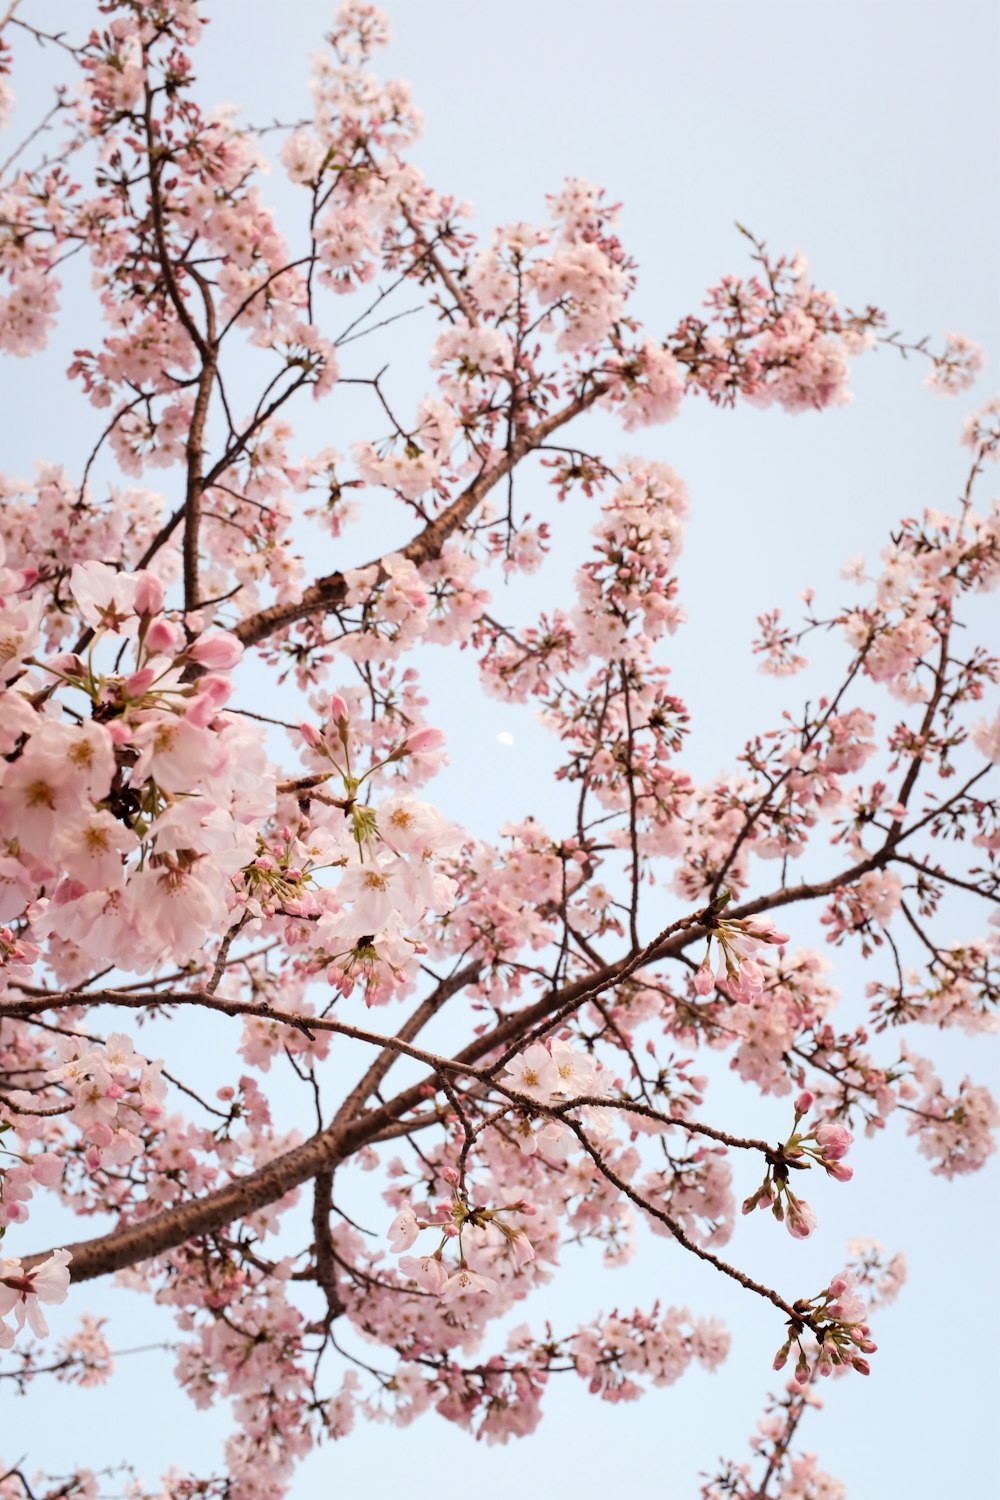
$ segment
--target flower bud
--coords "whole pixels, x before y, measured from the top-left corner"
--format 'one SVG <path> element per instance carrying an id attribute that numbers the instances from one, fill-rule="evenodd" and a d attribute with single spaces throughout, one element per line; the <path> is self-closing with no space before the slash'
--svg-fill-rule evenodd
<path id="1" fill-rule="evenodd" d="M 152 621 L 145 635 L 144 642 L 147 651 L 152 654 L 174 654 L 182 648 L 184 637 L 182 629 L 175 623 L 163 618 L 159 618 Z"/>
<path id="2" fill-rule="evenodd" d="M 397 755 L 402 756 L 423 753 L 435 750 L 443 746 L 445 742 L 445 737 L 442 731 L 426 725 L 410 734 L 399 748 Z"/>
<path id="3" fill-rule="evenodd" d="M 86 668 L 81 657 L 74 652 L 62 652 L 47 658 L 45 665 L 53 671 L 67 677 L 85 676 Z"/>
<path id="4" fill-rule="evenodd" d="M 208 674 L 198 681 L 196 695 L 188 707 L 186 715 L 189 720 L 200 727 L 206 727 L 214 718 L 219 709 L 232 693 L 233 685 L 229 678 L 218 674 Z"/>
<path id="5" fill-rule="evenodd" d="M 714 987 L 715 982 L 712 970 L 706 959 L 697 972 L 694 979 L 694 987 L 697 994 L 704 996 L 709 995 Z"/>
<path id="6" fill-rule="evenodd" d="M 816 1220 L 814 1212 L 806 1201 L 795 1198 L 789 1192 L 788 1197 L 788 1216 L 786 1222 L 786 1227 L 794 1239 L 805 1239 L 811 1234 L 816 1225 Z"/>
<path id="7" fill-rule="evenodd" d="M 813 1134 L 827 1161 L 835 1161 L 844 1157 L 853 1141 L 853 1135 L 844 1125 L 829 1121 L 824 1121 L 815 1128 Z"/>
<path id="8" fill-rule="evenodd" d="M 146 569 L 134 574 L 135 584 L 134 609 L 138 615 L 148 617 L 157 615 L 162 611 L 164 602 L 164 590 L 160 579 Z"/>
<path id="9" fill-rule="evenodd" d="M 237 637 L 226 631 L 217 630 L 205 632 L 196 639 L 188 649 L 188 656 L 197 663 L 212 670 L 227 670 L 236 665 L 243 655 L 243 647 Z"/>
<path id="10" fill-rule="evenodd" d="M 142 697 L 152 685 L 157 675 L 155 668 L 147 667 L 139 670 L 126 677 L 124 684 L 126 692 L 129 697 L 136 698 Z"/>

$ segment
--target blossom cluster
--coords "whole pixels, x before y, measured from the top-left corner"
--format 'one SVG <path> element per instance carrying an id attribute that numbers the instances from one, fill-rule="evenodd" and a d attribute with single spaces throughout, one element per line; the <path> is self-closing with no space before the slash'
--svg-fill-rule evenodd
<path id="1" fill-rule="evenodd" d="M 851 603 L 826 611 L 808 589 L 801 626 L 764 612 L 756 655 L 780 679 L 808 670 L 806 641 L 821 631 L 841 675 L 748 736 L 723 770 L 694 766 L 682 676 L 704 669 L 721 688 L 745 665 L 728 643 L 683 655 L 682 554 L 692 496 L 666 462 L 594 452 L 595 432 L 675 421 L 691 401 L 818 413 L 848 401 L 851 360 L 884 336 L 878 309 L 844 310 L 805 265 L 747 236 L 750 271 L 725 275 L 666 333 L 644 330 L 635 315 L 636 267 L 620 237 L 619 205 L 579 176 L 558 186 L 537 218 L 478 235 L 468 203 L 432 188 L 410 158 L 421 120 L 407 87 L 374 71 L 389 25 L 368 0 L 346 0 L 313 63 L 308 117 L 273 127 L 300 221 L 286 235 L 262 183 L 273 135 L 200 106 L 193 54 L 208 15 L 199 0 L 102 0 L 95 30 L 54 47 L 67 74 L 42 160 L 17 152 L 0 192 L 0 349 L 21 359 L 45 346 L 78 251 L 104 322 L 74 354 L 68 377 L 97 414 L 92 451 L 0 482 L 0 1227 L 0 1346 L 22 1387 L 42 1374 L 43 1304 L 81 1303 L 78 1282 L 113 1270 L 176 1317 L 175 1378 L 197 1406 L 232 1408 L 222 1476 L 166 1474 L 159 1500 L 277 1500 L 317 1441 L 344 1438 L 359 1418 L 405 1425 L 430 1410 L 493 1444 L 534 1432 L 550 1382 L 570 1372 L 598 1399 L 622 1402 L 724 1361 L 730 1336 L 714 1316 L 673 1306 L 581 1314 L 563 1333 L 529 1320 L 578 1247 L 613 1271 L 637 1253 L 692 1254 L 783 1317 L 794 1377 L 752 1440 L 782 1500 L 838 1496 L 838 1483 L 789 1445 L 821 1374 L 869 1371 L 869 1307 L 891 1300 L 906 1271 L 871 1241 L 814 1297 L 766 1285 L 720 1257 L 742 1210 L 769 1209 L 797 1241 L 813 1234 L 816 1174 L 847 1185 L 855 1135 L 907 1134 L 938 1176 L 968 1174 L 988 1161 L 1000 1115 L 985 1086 L 913 1051 L 906 1027 L 995 1030 L 1000 938 L 971 915 L 1000 898 L 1000 804 L 989 776 L 1000 758 L 999 665 L 965 628 L 1000 575 L 1000 508 L 976 509 L 976 485 L 1000 446 L 996 400 L 967 421 L 968 481 L 954 514 L 927 508 L 900 523 L 875 566 L 850 559 Z M 457 782 L 441 777 L 436 807 L 421 791 L 448 763 L 432 687 L 462 694 L 475 679 L 512 713 L 534 709 L 562 799 L 508 816 L 490 838 L 453 820 Z M 739 1105 L 711 1118 L 712 1055 L 759 1094 L 793 1103 L 792 1128 L 777 1142 L 742 1133 Z M 87 1314 L 46 1356 L 57 1378 L 97 1385 L 120 1359 L 109 1327 Z M 302 453 L 290 409 L 306 395 L 328 413 L 365 412 L 358 441 Z M 886 340 L 929 359 L 936 390 L 966 390 L 981 366 L 976 344 L 949 334 L 942 352 Z M 45 1194 L 93 1238 L 29 1255 L 25 1227 Z M 799 941 L 811 910 L 831 956 L 857 951 L 874 977 L 842 1004 L 826 956 Z M 559 574 L 563 533 L 575 547 L 564 594 L 530 610 L 517 575 Z M 425 369 L 412 380 L 399 374 L 400 319 L 419 305 Z M 706 1496 L 762 1497 L 749 1465 L 731 1465 Z M 357 1173 L 376 1173 L 391 1228 L 373 1235 Z M 486 754 L 460 789 L 477 808 L 491 789 Z M 52 1494 L 95 1496 L 94 1470 L 52 1481 Z M 54 40 L 12 11 L 6 21 L 53 56 Z"/>

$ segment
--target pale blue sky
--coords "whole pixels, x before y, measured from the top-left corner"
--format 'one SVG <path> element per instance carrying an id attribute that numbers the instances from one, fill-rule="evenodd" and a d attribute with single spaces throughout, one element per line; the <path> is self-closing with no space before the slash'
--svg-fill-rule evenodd
<path id="1" fill-rule="evenodd" d="M 513 0 L 501 7 L 446 0 L 400 0 L 388 7 L 396 37 L 385 68 L 410 80 L 428 123 L 417 158 L 436 187 L 475 201 L 481 226 L 542 215 L 544 195 L 569 174 L 592 177 L 624 203 L 622 238 L 641 263 L 640 311 L 653 331 L 669 328 L 721 273 L 746 266 L 736 218 L 781 250 L 803 249 L 817 277 L 849 303 L 877 302 L 910 337 L 957 328 L 984 341 L 991 363 L 972 394 L 947 403 L 922 391 L 924 369 L 886 350 L 855 365 L 855 404 L 820 417 L 714 410 L 694 402 L 670 428 L 624 438 L 598 418 L 590 430 L 611 449 L 662 457 L 683 473 L 693 501 L 681 587 L 691 624 L 670 646 L 677 688 L 696 710 L 693 769 L 706 775 L 730 763 L 743 738 L 823 680 L 777 685 L 756 675 L 746 644 L 755 614 L 778 603 L 793 612 L 798 590 L 810 583 L 835 606 L 845 594 L 837 572 L 849 553 L 875 554 L 898 515 L 950 504 L 965 473 L 956 434 L 967 411 L 998 388 L 1000 306 L 996 292 L 995 113 L 1000 15 L 994 3 L 806 3 Z M 994 1395 L 996 1170 L 952 1185 L 930 1177 L 897 1126 L 894 1142 L 857 1150 L 855 1183 L 816 1187 L 821 1233 L 799 1246 L 761 1216 L 739 1228 L 731 1257 L 796 1293 L 817 1290 L 838 1265 L 847 1236 L 871 1233 L 909 1256 L 912 1283 L 875 1330 L 881 1346 L 871 1381 L 841 1381 L 801 1436 L 857 1500 L 921 1500 L 986 1491 L 996 1455 L 987 1402 Z M 611 1273 L 577 1255 L 555 1288 L 525 1306 L 526 1318 L 559 1322 L 661 1299 L 724 1316 L 735 1334 L 732 1359 L 714 1378 L 698 1373 L 625 1409 L 595 1403 L 576 1380 L 553 1381 L 540 1431 L 528 1441 L 486 1451 L 432 1415 L 405 1432 L 372 1427 L 312 1456 L 294 1486 L 296 1500 L 344 1490 L 378 1500 L 459 1484 L 490 1500 L 511 1489 L 572 1488 L 584 1500 L 624 1486 L 668 1500 L 694 1500 L 698 1472 L 723 1452 L 739 1458 L 759 1413 L 780 1331 L 772 1313 L 656 1238 L 623 1270 Z M 172 1391 L 166 1366 L 143 1356 L 122 1367 L 127 1396 L 59 1391 L 16 1406 L 4 1393 L 3 1455 L 62 1463 L 130 1458 L 150 1480 L 169 1464 L 212 1463 L 221 1426 Z M 556 828 L 560 809 L 542 772 L 552 747 L 527 715 L 490 703 L 469 714 L 464 662 L 430 668 L 455 771 L 432 789 L 442 808 L 482 830 L 529 811 Z M 260 0 L 221 0 L 199 60 L 205 99 L 239 101 L 254 122 L 302 112 L 307 55 L 329 20 L 325 4 Z M 9 422 L 4 468 L 23 472 L 37 455 L 77 467 L 95 423 L 81 402 L 52 419 L 46 393 L 83 326 L 73 309 L 49 359 L 2 368 Z M 916 1036 L 914 1046 L 941 1054 L 946 1077 L 998 1075 L 988 1042 Z M 715 1103 L 732 1127 L 778 1132 L 785 1116 L 722 1082 Z M 146 1337 L 134 1297 L 101 1289 L 94 1298 L 114 1313 L 118 1346 Z M 365 431 L 330 431 L 330 405 L 304 414 L 303 446 L 347 445 Z M 25 0 L 24 13 L 60 27 L 91 11 L 76 0 Z M 556 518 L 555 575 L 573 566 L 579 520 L 566 508 Z M 849 1007 L 869 975 L 843 964 L 838 977 Z M 529 580 L 504 596 L 510 610 L 531 608 L 540 584 Z M 405 383 L 413 354 L 399 349 Z M 290 201 L 277 173 L 272 196 Z M 931 1437 L 915 1442 L 915 1415 Z"/>

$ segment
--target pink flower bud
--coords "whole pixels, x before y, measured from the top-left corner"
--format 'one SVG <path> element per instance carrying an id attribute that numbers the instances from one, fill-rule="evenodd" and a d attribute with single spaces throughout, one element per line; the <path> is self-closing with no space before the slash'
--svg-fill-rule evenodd
<path id="1" fill-rule="evenodd" d="M 216 674 L 210 674 L 200 679 L 197 685 L 197 693 L 186 710 L 186 717 L 193 723 L 200 727 L 207 727 L 215 717 L 219 709 L 232 693 L 233 685 L 229 678 Z"/>
<path id="2" fill-rule="evenodd" d="M 148 617 L 159 614 L 163 610 L 164 598 L 163 586 L 158 576 L 144 569 L 135 575 L 135 586 L 134 606 L 137 614 Z"/>
<path id="3" fill-rule="evenodd" d="M 130 674 L 125 680 L 125 690 L 129 697 L 142 697 L 156 679 L 157 673 L 154 668 L 147 667 Z"/>
<path id="4" fill-rule="evenodd" d="M 163 618 L 159 618 L 152 621 L 146 633 L 144 643 L 148 651 L 155 654 L 174 654 L 182 648 L 184 641 L 184 634 L 181 628 L 175 623 Z"/>
<path id="5" fill-rule="evenodd" d="M 240 641 L 229 632 L 217 630 L 205 632 L 197 638 L 188 649 L 188 656 L 199 664 L 213 670 L 227 670 L 236 665 L 243 655 L 243 647 Z"/>
<path id="6" fill-rule="evenodd" d="M 81 676 L 85 674 L 86 669 L 80 656 L 72 652 L 63 652 L 47 658 L 46 664 L 51 670 L 68 677 Z"/>
<path id="7" fill-rule="evenodd" d="M 229 699 L 234 689 L 231 679 L 227 676 L 220 673 L 208 673 L 197 682 L 197 697 L 210 697 L 216 705 L 220 706 Z"/>
<path id="8" fill-rule="evenodd" d="M 445 737 L 442 731 L 431 726 L 426 726 L 417 730 L 406 739 L 398 752 L 399 756 L 423 753 L 435 750 L 444 745 Z"/>
<path id="9" fill-rule="evenodd" d="M 805 1239 L 811 1234 L 816 1225 L 815 1214 L 810 1205 L 804 1200 L 798 1200 L 788 1193 L 788 1212 L 786 1222 L 786 1227 L 791 1235 L 797 1239 Z"/>
<path id="10" fill-rule="evenodd" d="M 773 930 L 769 933 L 762 933 L 758 934 L 766 941 L 776 945 L 782 945 L 787 944 L 790 940 L 790 935 Z"/>
<path id="11" fill-rule="evenodd" d="M 807 1113 L 814 1103 L 814 1095 L 807 1090 L 803 1090 L 796 1099 L 794 1108 L 797 1114 L 803 1115 Z"/>
<path id="12" fill-rule="evenodd" d="M 851 1358 L 851 1363 L 854 1369 L 866 1376 L 870 1374 L 870 1365 L 867 1360 L 859 1356 L 855 1356 Z"/>
<path id="13" fill-rule="evenodd" d="M 349 716 L 348 706 L 342 696 L 338 693 L 334 693 L 331 697 L 330 702 L 330 718 L 336 724 L 347 720 Z"/>
<path id="14" fill-rule="evenodd" d="M 823 1163 L 827 1172 L 831 1177 L 840 1182 L 845 1182 L 850 1181 L 854 1174 L 854 1170 L 849 1164 L 839 1161 L 828 1163 Z"/>
<path id="15" fill-rule="evenodd" d="M 813 1132 L 814 1137 L 822 1149 L 824 1158 L 830 1161 L 836 1161 L 845 1156 L 854 1139 L 852 1133 L 842 1124 L 827 1121 L 818 1125 Z"/>
<path id="16" fill-rule="evenodd" d="M 706 960 L 697 971 L 694 980 L 694 986 L 696 993 L 702 996 L 706 996 L 713 990 L 715 982 L 711 967 Z"/>
<path id="17" fill-rule="evenodd" d="M 319 748 L 323 742 L 322 737 L 316 727 L 306 721 L 299 725 L 299 731 L 309 747 L 315 749 Z"/>

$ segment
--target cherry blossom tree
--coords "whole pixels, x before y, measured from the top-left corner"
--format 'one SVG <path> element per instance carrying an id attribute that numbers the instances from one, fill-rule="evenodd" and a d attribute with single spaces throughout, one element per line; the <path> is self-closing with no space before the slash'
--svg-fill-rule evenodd
<path id="1" fill-rule="evenodd" d="M 570 1242 L 620 1264 L 644 1225 L 667 1241 L 644 1253 L 693 1256 L 774 1308 L 776 1368 L 786 1373 L 744 1460 L 705 1477 L 704 1500 L 832 1496 L 842 1491 L 794 1441 L 824 1375 L 867 1376 L 875 1347 L 868 1314 L 903 1282 L 904 1260 L 858 1240 L 820 1288 L 766 1285 L 724 1257 L 739 1206 L 801 1240 L 817 1230 L 808 1187 L 818 1174 L 849 1184 L 852 1131 L 878 1135 L 894 1115 L 937 1175 L 973 1173 L 992 1151 L 997 1105 L 971 1076 L 949 1084 L 912 1036 L 992 1030 L 998 989 L 999 803 L 987 775 L 1000 756 L 996 661 L 963 628 L 968 602 L 1000 577 L 1000 511 L 977 505 L 977 483 L 1000 449 L 1000 400 L 967 419 L 961 504 L 900 522 L 874 571 L 852 562 L 849 608 L 808 600 L 801 624 L 764 613 L 756 648 L 764 672 L 793 677 L 816 631 L 840 642 L 841 673 L 749 739 L 729 774 L 705 780 L 684 759 L 689 716 L 670 686 L 672 638 L 685 619 L 676 575 L 689 500 L 682 477 L 662 463 L 595 453 L 584 414 L 606 411 L 628 432 L 681 417 L 688 401 L 819 411 L 847 401 L 850 360 L 881 343 L 923 358 L 932 388 L 960 393 L 983 363 L 971 339 L 907 343 L 874 307 L 843 311 L 798 257 L 778 256 L 744 230 L 745 262 L 665 335 L 645 332 L 629 311 L 636 270 L 616 232 L 616 205 L 582 179 L 555 186 L 545 219 L 475 236 L 466 205 L 431 188 L 407 157 L 420 123 L 406 87 L 371 71 L 388 26 L 374 6 L 347 0 L 313 63 L 309 117 L 254 131 L 200 105 L 193 59 L 207 9 L 195 0 L 103 0 L 89 35 L 46 34 L 10 4 L 3 21 L 5 79 L 20 47 L 41 43 L 60 79 L 53 108 L 8 160 L 0 193 L 0 349 L 16 359 L 41 351 L 60 313 L 61 266 L 86 259 L 103 334 L 76 353 L 67 378 L 96 411 L 78 474 L 40 462 L 34 482 L 4 481 L 0 537 L 0 1350 L 0 1379 L 93 1385 L 112 1377 L 113 1349 L 82 1283 L 117 1273 L 177 1315 L 176 1376 L 197 1406 L 227 1399 L 234 1415 L 224 1473 L 136 1477 L 130 1495 L 246 1499 L 285 1494 L 299 1457 L 364 1418 L 406 1424 L 429 1409 L 492 1442 L 534 1432 L 550 1377 L 577 1375 L 598 1398 L 620 1402 L 726 1358 L 722 1323 L 673 1306 L 581 1315 L 576 1327 L 511 1322 L 516 1304 L 558 1275 Z M 421 797 L 446 755 L 421 673 L 433 645 L 475 657 L 484 695 L 537 707 L 575 810 L 551 829 L 519 810 L 486 842 Z M 544 571 L 550 526 L 524 510 L 531 503 L 574 508 L 580 548 L 572 588 L 533 619 L 510 618 L 495 580 Z M 746 1088 L 787 1102 L 785 1138 L 770 1142 L 706 1117 L 706 1058 L 723 1053 Z M 795 938 L 806 910 L 820 911 L 831 947 L 871 960 L 867 1023 L 842 1029 L 828 958 Z M 419 396 L 400 410 L 384 371 L 417 306 L 430 333 Z M 0 1453 L 0 1497 L 97 1495 L 95 1471 L 42 1478 Z M 300 452 L 289 424 L 304 397 L 336 410 L 339 449 Z M 352 1215 L 353 1169 L 380 1174 L 388 1231 L 372 1239 Z M 260 180 L 271 153 L 300 193 L 298 219 L 280 229 Z M 43 1307 L 70 1299 L 80 1330 L 53 1348 Z M 279 1123 L 274 1080 L 286 1071 L 300 1090 L 294 1124 Z M 94 1221 L 40 1246 L 27 1221 L 43 1222 Z M 189 1082 L 192 1046 L 211 1061 L 214 1093 Z M 955 935 L 956 893 L 989 935 Z M 344 411 L 364 413 L 358 441 L 343 441 Z"/>

